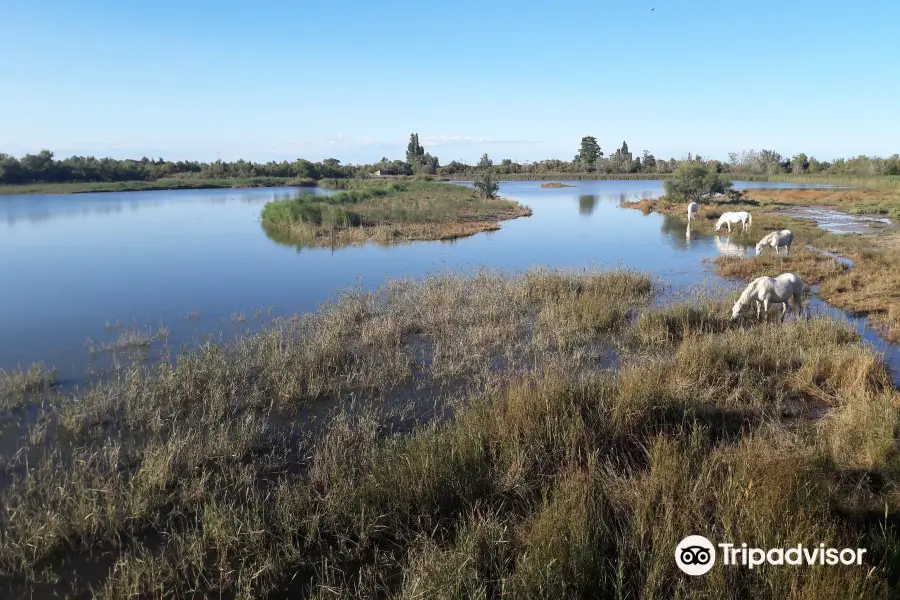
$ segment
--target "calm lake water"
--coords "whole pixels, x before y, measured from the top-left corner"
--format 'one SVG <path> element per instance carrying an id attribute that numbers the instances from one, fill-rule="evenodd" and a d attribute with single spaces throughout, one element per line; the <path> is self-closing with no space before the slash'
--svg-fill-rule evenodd
<path id="1" fill-rule="evenodd" d="M 723 253 L 744 253 L 747 249 L 723 237 L 687 233 L 685 220 L 618 207 L 619 201 L 661 195 L 662 181 L 574 181 L 571 188 L 540 189 L 540 182 L 503 182 L 500 194 L 532 207 L 534 216 L 503 222 L 500 230 L 450 242 L 422 242 L 388 248 L 371 245 L 338 249 L 301 249 L 279 244 L 268 238 L 259 223 L 259 211 L 267 201 L 295 196 L 295 189 L 190 190 L 0 197 L 0 368 L 7 369 L 42 361 L 59 369 L 63 383 L 77 381 L 98 363 L 87 351 L 88 338 L 98 345 L 117 338 L 106 323 L 168 328 L 170 348 L 200 342 L 207 334 L 226 339 L 268 317 L 313 310 L 344 286 L 376 287 L 389 277 L 416 277 L 447 269 L 469 271 L 486 266 L 518 271 L 537 265 L 553 267 L 626 266 L 658 275 L 677 288 L 699 284 L 722 285 L 704 261 Z M 898 355 L 857 322 L 859 329 L 895 362 Z M 810 187 L 791 184 L 736 182 L 735 187 Z"/>

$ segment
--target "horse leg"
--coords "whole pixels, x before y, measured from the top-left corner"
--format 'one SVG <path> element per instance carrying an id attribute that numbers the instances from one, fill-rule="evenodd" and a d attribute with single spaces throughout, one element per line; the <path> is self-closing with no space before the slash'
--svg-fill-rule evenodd
<path id="1" fill-rule="evenodd" d="M 769 308 L 769 300 L 764 298 L 763 303 L 763 310 L 765 318 L 765 321 L 768 322 Z"/>

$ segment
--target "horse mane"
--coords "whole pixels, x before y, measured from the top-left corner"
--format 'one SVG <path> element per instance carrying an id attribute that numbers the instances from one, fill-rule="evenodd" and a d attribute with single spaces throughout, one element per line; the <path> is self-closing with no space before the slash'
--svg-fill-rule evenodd
<path id="1" fill-rule="evenodd" d="M 763 237 L 758 243 L 758 245 L 762 245 L 772 241 L 776 236 L 779 232 L 775 231 L 771 232 Z"/>
<path id="2" fill-rule="evenodd" d="M 760 277 L 750 282 L 742 292 L 737 301 L 737 303 L 742 307 L 746 305 L 749 301 L 750 294 L 756 291 L 759 281 L 765 277 Z"/>

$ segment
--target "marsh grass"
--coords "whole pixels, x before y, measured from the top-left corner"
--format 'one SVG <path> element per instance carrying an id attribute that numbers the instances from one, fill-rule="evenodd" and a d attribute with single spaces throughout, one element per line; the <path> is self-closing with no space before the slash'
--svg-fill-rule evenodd
<path id="1" fill-rule="evenodd" d="M 821 284 L 818 293 L 821 298 L 837 307 L 855 314 L 866 315 L 869 322 L 894 344 L 900 342 L 900 246 L 896 232 L 873 234 L 834 234 L 821 229 L 813 220 L 785 216 L 782 211 L 798 206 L 826 206 L 851 214 L 900 216 L 900 190 L 888 189 L 754 189 L 745 191 L 745 203 L 712 203 L 703 205 L 694 226 L 711 233 L 717 218 L 726 210 L 749 210 L 753 215 L 753 227 L 750 234 L 732 233 L 733 240 L 749 245 L 754 244 L 768 232 L 788 228 L 795 234 L 790 257 L 778 257 L 768 251 L 761 257 L 749 256 L 745 258 L 721 256 L 716 259 L 716 267 L 719 274 L 748 281 L 763 275 L 775 276 L 784 272 L 794 272 L 810 285 Z M 670 203 L 663 198 L 622 203 L 624 207 L 684 216 L 684 204 Z M 853 261 L 852 269 L 805 246 L 836 253 Z"/>
<path id="2" fill-rule="evenodd" d="M 848 271 L 848 267 L 835 259 L 795 244 L 787 255 L 776 255 L 770 248 L 760 256 L 741 257 L 721 256 L 716 259 L 717 273 L 727 277 L 738 277 L 746 281 L 750 281 L 758 277 L 766 275 L 774 277 L 782 273 L 789 272 L 797 274 L 806 285 L 817 285 L 830 278 L 839 276 Z"/>
<path id="3" fill-rule="evenodd" d="M 457 185 L 416 181 L 398 181 L 384 182 L 363 180 L 332 196 L 302 196 L 295 199 L 267 203 L 262 212 L 262 226 L 269 236 L 281 243 L 303 246 L 339 246 L 373 241 L 384 244 L 401 243 L 416 240 L 453 239 L 499 228 L 498 221 L 531 215 L 530 209 L 508 200 L 482 198 L 471 189 Z"/>
<path id="4" fill-rule="evenodd" d="M 728 298 L 714 297 L 649 309 L 653 283 L 637 273 L 533 270 L 516 277 L 494 272 L 393 281 L 373 293 L 348 288 L 314 314 L 278 321 L 229 345 L 209 344 L 153 366 L 129 365 L 116 377 L 85 389 L 24 438 L 27 444 L 6 462 L 10 477 L 0 492 L 0 584 L 11 592 L 99 597 L 360 598 L 732 597 L 819 598 L 834 592 L 865 598 L 884 597 L 898 573 L 897 397 L 883 364 L 849 327 L 820 317 L 777 325 L 728 323 Z M 763 567 L 750 578 L 744 570 L 718 567 L 703 579 L 683 576 L 672 561 L 673 547 L 688 533 L 770 547 L 801 543 L 870 548 L 864 566 L 819 569 Z M 613 349 L 619 357 L 615 369 L 599 357 L 598 348 Z"/>
<path id="5" fill-rule="evenodd" d="M 168 327 L 160 326 L 155 332 L 149 328 L 143 328 L 136 324 L 129 326 L 122 325 L 118 321 L 114 324 L 106 322 L 106 329 L 117 334 L 115 340 L 104 342 L 87 339 L 86 346 L 90 355 L 121 350 L 136 349 L 150 346 L 154 341 L 166 339 L 169 335 Z"/>
<path id="6" fill-rule="evenodd" d="M 11 371 L 0 370 L 0 408 L 14 408 L 22 406 L 30 395 L 48 390 L 57 384 L 57 370 L 48 368 L 42 364 L 34 364 L 27 370 L 19 369 Z"/>

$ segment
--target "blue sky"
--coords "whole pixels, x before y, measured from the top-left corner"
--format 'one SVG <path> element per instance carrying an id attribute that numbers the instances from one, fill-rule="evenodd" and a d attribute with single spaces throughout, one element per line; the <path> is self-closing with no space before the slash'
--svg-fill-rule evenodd
<path id="1" fill-rule="evenodd" d="M 271 160 L 336 157 L 345 162 L 372 162 L 384 156 L 402 158 L 410 132 L 418 132 L 423 146 L 446 163 L 453 159 L 474 160 L 486 151 L 495 159 L 572 158 L 583 135 L 595 135 L 606 152 L 626 141 L 634 154 L 646 149 L 663 159 L 693 152 L 724 159 L 731 150 L 771 148 L 788 155 L 802 151 L 824 159 L 863 153 L 889 155 L 900 150 L 900 0 L 756 2 L 674 0 L 514 2 L 459 0 L 453 3 L 274 0 L 256 5 L 228 0 L 132 2 L 91 0 L 0 0 L 0 53 L 7 58 L 0 73 L 0 151 L 19 155 L 48 147 L 64 157 L 74 153 L 118 157 L 160 156 L 167 158 Z"/>

